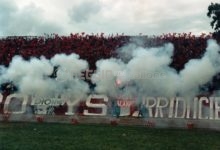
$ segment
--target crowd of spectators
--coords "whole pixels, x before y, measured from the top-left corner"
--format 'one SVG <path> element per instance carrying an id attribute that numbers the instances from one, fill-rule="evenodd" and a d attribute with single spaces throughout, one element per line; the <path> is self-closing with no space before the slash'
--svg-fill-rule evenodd
<path id="1" fill-rule="evenodd" d="M 59 36 L 55 34 L 38 37 L 7 37 L 0 39 L 0 64 L 8 66 L 14 55 L 21 55 L 24 59 L 28 59 L 31 57 L 39 57 L 42 55 L 46 57 L 46 58 L 50 58 L 56 54 L 60 53 L 64 53 L 69 54 L 74 53 L 79 54 L 82 59 L 86 59 L 89 63 L 91 68 L 95 68 L 95 63 L 97 59 L 102 58 L 110 58 L 113 54 L 115 49 L 121 45 L 126 42 L 123 40 L 128 40 L 128 38 L 124 36 L 125 37 L 119 36 L 109 36 L 107 37 L 102 34 L 100 35 L 89 35 L 83 33 L 79 34 L 71 34 L 68 36 Z"/>
<path id="2" fill-rule="evenodd" d="M 131 42 L 140 41 L 140 43 L 135 43 L 145 47 L 155 47 L 160 46 L 167 42 L 173 43 L 174 47 L 174 54 L 172 58 L 173 60 L 170 66 L 174 68 L 179 72 L 189 60 L 195 58 L 201 58 L 205 51 L 207 44 L 207 40 L 213 38 L 217 39 L 217 41 L 220 41 L 217 37 L 213 37 L 211 33 L 209 34 L 202 34 L 199 36 L 192 35 L 191 33 L 174 33 L 164 34 L 160 36 L 144 36 L 140 35 L 138 36 L 114 35 L 104 35 L 103 33 L 94 35 L 94 34 L 89 35 L 84 33 L 78 33 L 74 34 L 70 34 L 69 36 L 60 36 L 56 34 L 47 35 L 41 36 L 18 36 L 4 37 L 0 38 L 0 65 L 4 65 L 7 67 L 10 63 L 14 55 L 19 55 L 23 57 L 26 61 L 32 57 L 39 57 L 43 55 L 48 59 L 52 57 L 56 54 L 62 53 L 69 54 L 74 53 L 79 54 L 80 58 L 88 61 L 91 70 L 95 70 L 96 68 L 95 64 L 97 60 L 102 59 L 113 57 L 117 57 L 117 49 Z M 10 89 L 16 90 L 12 83 L 1 83 L 1 89 L 6 89 L 7 96 L 12 90 Z M 214 82 L 219 83 L 220 79 L 220 75 L 216 75 L 213 79 Z M 210 84 L 212 85 L 208 85 L 211 91 L 215 88 L 215 84 Z M 54 71 L 54 75 L 52 72 L 51 77 L 54 77 L 55 73 Z M 4 108 L 2 104 L 0 108 Z"/>
<path id="3" fill-rule="evenodd" d="M 95 64 L 97 60 L 102 59 L 113 57 L 118 57 L 116 52 L 118 48 L 131 42 L 136 42 L 144 47 L 151 47 L 160 46 L 167 42 L 173 43 L 174 47 L 174 51 L 173 60 L 170 65 L 178 71 L 184 68 L 184 64 L 193 58 L 201 58 L 204 53 L 205 49 L 207 45 L 207 39 L 213 38 L 212 34 L 202 34 L 199 36 L 192 35 L 191 33 L 174 33 L 164 34 L 160 36 L 146 36 L 142 35 L 136 36 L 116 35 L 104 35 L 103 33 L 94 35 L 94 34 L 89 35 L 84 33 L 71 34 L 68 36 L 60 36 L 56 34 L 47 35 L 41 36 L 22 36 L 4 37 L 0 38 L 0 65 L 8 66 L 15 55 L 19 55 L 27 60 L 31 57 L 39 57 L 43 55 L 47 58 L 50 58 L 59 53 L 64 53 L 69 54 L 74 53 L 79 54 L 81 58 L 87 60 L 89 64 L 91 70 L 95 70 L 96 68 Z"/>
<path id="4" fill-rule="evenodd" d="M 206 47 L 206 43 L 207 39 L 213 38 L 211 34 L 207 35 L 203 34 L 200 36 L 196 36 L 189 33 L 175 34 L 177 33 L 170 34 L 166 34 L 159 36 L 136 36 L 114 35 L 109 35 L 107 36 L 102 33 L 95 35 L 90 35 L 83 33 L 78 33 L 74 34 L 70 34 L 69 36 L 61 36 L 54 34 L 37 37 L 32 36 L 6 37 L 0 39 L 0 65 L 8 66 L 14 55 L 19 55 L 23 57 L 23 58 L 27 60 L 31 57 L 39 57 L 42 55 L 46 57 L 46 58 L 50 58 L 56 54 L 60 53 L 64 53 L 69 54 L 74 53 L 79 54 L 81 58 L 88 61 L 91 69 L 95 69 L 95 63 L 97 60 L 116 56 L 116 50 L 122 46 L 133 40 L 130 40 L 136 38 L 143 41 L 141 46 L 148 47 L 159 46 L 167 42 L 173 43 L 175 48 L 174 52 L 173 61 L 171 65 L 173 67 L 178 71 L 182 69 L 184 65 L 189 59 L 201 57 Z"/>

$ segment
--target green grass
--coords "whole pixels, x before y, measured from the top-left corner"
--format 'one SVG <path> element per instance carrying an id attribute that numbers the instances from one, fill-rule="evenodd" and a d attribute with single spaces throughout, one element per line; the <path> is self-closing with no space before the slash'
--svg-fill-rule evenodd
<path id="1" fill-rule="evenodd" d="M 78 125 L 64 124 L 32 123 L 0 123 L 0 150 L 172 150 L 176 149 L 177 150 L 185 149 L 190 150 L 220 150 L 220 132 L 203 130 L 193 130 L 171 129 L 153 129 L 144 127 L 130 126 L 121 126 L 99 125 Z"/>

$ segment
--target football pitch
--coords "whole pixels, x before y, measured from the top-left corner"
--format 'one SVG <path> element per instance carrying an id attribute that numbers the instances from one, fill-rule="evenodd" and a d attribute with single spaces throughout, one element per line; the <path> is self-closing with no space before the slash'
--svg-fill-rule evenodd
<path id="1" fill-rule="evenodd" d="M 161 129 L 149 128 L 141 126 L 118 126 L 108 125 L 80 124 L 74 125 L 70 124 L 38 123 L 0 123 L 0 150 L 175 150 L 184 150 L 182 149 L 191 150 L 189 149 L 198 150 L 220 150 L 220 131 L 214 131 L 198 129 L 193 129 L 189 130 L 185 129 Z"/>

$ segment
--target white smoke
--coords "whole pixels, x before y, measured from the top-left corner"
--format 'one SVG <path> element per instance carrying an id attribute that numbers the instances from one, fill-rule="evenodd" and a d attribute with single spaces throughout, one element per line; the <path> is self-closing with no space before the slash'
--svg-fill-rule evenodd
<path id="1" fill-rule="evenodd" d="M 105 94 L 110 95 L 110 96 L 119 94 L 119 90 L 116 87 L 115 82 L 116 78 L 115 74 L 116 74 L 122 70 L 125 66 L 123 65 L 125 65 L 120 59 L 110 58 L 112 59 L 104 60 L 99 60 L 96 64 L 98 69 L 96 73 L 92 75 L 92 77 L 91 79 L 93 83 L 96 83 L 96 88 L 95 88 L 97 93 L 101 93 Z"/>
<path id="2" fill-rule="evenodd" d="M 56 92 L 61 92 L 62 94 L 69 95 L 67 96 L 71 99 L 80 99 L 85 98 L 87 92 L 88 94 L 89 92 L 89 88 L 88 84 L 84 81 L 81 79 L 82 75 L 81 73 L 87 69 L 88 69 L 88 65 L 87 61 L 79 59 L 79 55 L 73 54 L 69 55 L 61 54 L 57 54 L 59 55 L 55 55 L 51 60 L 53 66 L 59 66 L 59 68 L 57 74 L 57 80 L 56 84 L 58 91 Z"/>
<path id="3" fill-rule="evenodd" d="M 186 63 L 184 69 L 179 73 L 174 69 L 169 66 L 171 62 L 174 48 L 172 44 L 165 44 L 164 46 L 151 48 L 145 48 L 132 44 L 125 46 L 119 54 L 127 54 L 126 57 L 120 57 L 123 59 L 110 59 L 102 60 L 97 62 L 97 72 L 93 75 L 92 80 L 96 85 L 96 89 L 95 89 L 97 93 L 103 93 L 113 97 L 117 97 L 123 95 L 135 97 L 152 96 L 159 96 L 168 97 L 183 96 L 188 98 L 196 96 L 199 92 L 199 87 L 211 81 L 214 75 L 216 75 L 220 70 L 220 66 L 219 53 L 220 49 L 218 44 L 213 40 L 208 40 L 208 46 L 204 55 L 201 59 L 193 59 Z M 97 80 L 93 77 L 97 76 L 101 76 L 102 72 L 110 69 L 113 72 L 107 80 L 107 82 L 105 78 Z M 117 79 L 120 81 L 120 85 L 116 86 Z"/>
<path id="4" fill-rule="evenodd" d="M 220 48 L 218 44 L 213 40 L 209 40 L 208 42 L 208 46 L 204 55 L 201 59 L 197 59 L 191 60 L 186 64 L 184 69 L 180 72 L 180 74 L 182 85 L 183 88 L 182 93 L 189 94 L 193 95 L 193 94 L 198 92 L 199 90 L 199 86 L 201 86 L 207 83 L 212 80 L 213 76 L 220 72 L 220 62 L 219 58 L 220 54 L 219 55 Z"/>
<path id="5" fill-rule="evenodd" d="M 200 91 L 200 87 L 212 80 L 213 76 L 220 72 L 220 63 L 219 56 L 220 46 L 213 40 L 209 40 L 204 56 L 200 59 L 193 59 L 186 63 L 184 69 L 178 73 L 174 68 L 170 67 L 172 60 L 173 52 L 174 48 L 172 44 L 168 43 L 160 47 L 148 48 L 141 47 L 140 44 L 136 45 L 133 43 L 121 48 L 122 52 L 121 55 L 125 54 L 129 57 L 113 58 L 96 61 L 97 71 L 92 76 L 92 82 L 96 84 L 95 91 L 97 93 L 104 94 L 111 97 L 127 96 L 132 98 L 136 97 L 137 98 L 148 96 L 152 96 L 156 97 L 160 96 L 165 97 L 170 97 L 181 96 L 191 98 L 197 95 Z M 28 62 L 19 56 L 14 57 L 8 68 L 1 66 L 0 71 L 0 83 L 11 81 L 18 87 L 18 93 L 41 96 L 53 97 L 57 95 L 64 95 L 72 100 L 85 98 L 90 91 L 88 84 L 81 77 L 81 73 L 87 69 L 88 69 L 88 64 L 85 60 L 81 60 L 78 55 L 74 54 L 69 55 L 63 54 L 58 54 L 49 60 L 44 57 L 38 58 L 31 58 Z M 53 72 L 54 66 L 58 66 L 57 76 L 55 80 L 48 76 Z"/>
<path id="6" fill-rule="evenodd" d="M 39 58 L 41 59 L 35 58 L 31 58 L 28 62 L 19 56 L 15 56 L 10 64 L 8 68 L 2 67 L 2 74 L 0 77 L 1 83 L 11 81 L 18 87 L 18 92 L 25 94 L 37 96 L 41 96 L 52 97 L 59 95 L 67 95 L 73 100 L 77 99 L 84 98 L 89 91 L 88 84 L 82 80 L 80 75 L 81 71 L 88 69 L 88 64 L 86 61 L 79 59 L 79 56 L 75 54 L 67 55 L 63 54 L 60 54 L 55 56 L 49 60 L 44 57 Z M 55 79 L 50 78 L 49 76 L 53 71 L 54 66 L 59 66 L 59 69 L 57 73 L 57 78 Z"/>

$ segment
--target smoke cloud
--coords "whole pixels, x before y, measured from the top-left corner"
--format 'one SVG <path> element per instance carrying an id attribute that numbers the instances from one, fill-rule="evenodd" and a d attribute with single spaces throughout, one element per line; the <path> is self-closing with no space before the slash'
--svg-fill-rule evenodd
<path id="1" fill-rule="evenodd" d="M 119 97 L 134 98 L 141 100 L 142 97 L 150 96 L 157 97 L 173 97 L 180 96 L 188 98 L 193 98 L 201 92 L 201 86 L 211 82 L 213 77 L 220 72 L 220 63 L 219 56 L 220 46 L 213 40 L 209 40 L 206 51 L 201 59 L 193 59 L 186 63 L 184 69 L 178 72 L 170 66 L 172 59 L 174 48 L 171 43 L 167 43 L 159 47 L 148 48 L 142 47 L 139 41 L 138 44 L 134 42 L 127 45 L 121 48 L 118 53 L 120 57 L 118 58 L 103 59 L 96 62 L 97 69 L 91 79 L 93 84 L 95 84 L 95 93 L 104 94 L 110 97 L 115 98 Z M 89 93 L 93 93 L 88 84 L 81 77 L 83 72 L 89 68 L 88 62 L 79 58 L 79 56 L 75 54 L 68 55 L 64 54 L 56 54 L 52 59 L 47 59 L 43 56 L 39 58 L 31 58 L 29 61 L 25 60 L 19 56 L 14 57 L 8 68 L 1 66 L 0 69 L 0 83 L 13 82 L 18 88 L 19 93 L 37 96 L 52 97 L 59 95 L 65 95 L 72 101 L 85 98 Z M 54 67 L 57 67 L 56 78 L 49 77 L 54 70 Z"/>
<path id="2" fill-rule="evenodd" d="M 211 81 L 214 75 L 216 75 L 220 70 L 220 64 L 219 55 L 220 48 L 218 44 L 213 40 L 208 40 L 208 46 L 204 55 L 201 59 L 193 59 L 186 63 L 184 69 L 179 72 L 169 66 L 172 61 L 173 52 L 174 48 L 172 44 L 168 43 L 160 47 L 149 48 L 145 48 L 140 46 L 134 43 L 127 45 L 119 50 L 120 59 L 112 59 L 100 60 L 96 63 L 97 67 L 97 72 L 93 75 L 92 80 L 96 85 L 95 89 L 97 93 L 102 93 L 107 94 L 112 97 L 126 96 L 131 97 L 141 98 L 145 96 L 150 96 L 159 97 L 157 96 L 169 97 L 182 96 L 187 98 L 191 98 L 199 94 L 201 86 Z M 102 73 L 107 71 L 112 73 L 108 73 L 109 78 L 105 78 L 97 79 L 96 76 L 100 77 Z"/>
<path id="3" fill-rule="evenodd" d="M 15 56 L 10 64 L 8 68 L 2 67 L 2 74 L 0 78 L 1 82 L 6 82 L 10 81 L 18 87 L 18 92 L 24 94 L 33 95 L 35 96 L 54 97 L 58 95 L 64 95 L 70 97 L 71 100 L 80 99 L 85 97 L 89 91 L 89 88 L 87 83 L 80 79 L 80 73 L 88 68 L 88 63 L 84 60 L 79 59 L 79 56 L 75 54 L 67 55 L 63 54 L 56 55 L 49 60 L 44 57 L 39 58 L 31 58 L 28 62 L 19 56 Z M 53 72 L 54 66 L 58 66 L 57 77 L 54 79 L 48 76 Z M 77 75 L 74 78 L 73 75 Z"/>

